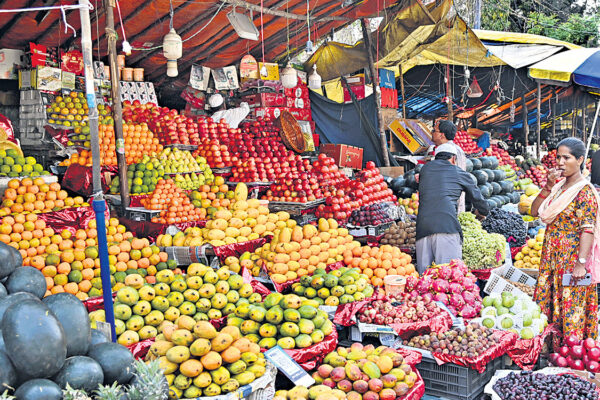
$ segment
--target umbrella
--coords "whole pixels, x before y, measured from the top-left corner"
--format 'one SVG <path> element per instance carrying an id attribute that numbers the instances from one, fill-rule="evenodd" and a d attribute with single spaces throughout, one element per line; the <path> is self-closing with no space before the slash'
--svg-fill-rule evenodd
<path id="1" fill-rule="evenodd" d="M 600 87 L 600 48 L 581 48 L 562 52 L 549 57 L 529 67 L 529 76 L 534 79 L 542 80 L 548 83 L 558 85 L 567 85 L 573 82 L 579 85 L 599 89 Z"/>

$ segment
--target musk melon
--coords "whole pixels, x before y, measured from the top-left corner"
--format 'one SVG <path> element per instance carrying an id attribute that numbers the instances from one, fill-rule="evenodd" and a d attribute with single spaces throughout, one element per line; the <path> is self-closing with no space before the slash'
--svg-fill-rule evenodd
<path id="1" fill-rule="evenodd" d="M 17 268 L 22 266 L 22 258 L 21 254 L 17 250 L 10 246 L 4 243 L 0 243 L 0 280 L 10 275 Z"/>
<path id="2" fill-rule="evenodd" d="M 65 363 L 58 373 L 54 376 L 53 380 L 63 389 L 65 389 L 68 383 L 73 389 L 81 389 L 90 392 L 97 389 L 99 385 L 104 382 L 104 376 L 102 368 L 98 362 L 91 358 L 86 356 L 74 356 L 66 359 Z"/>
<path id="3" fill-rule="evenodd" d="M 34 379 L 26 382 L 17 389 L 14 396 L 19 400 L 62 400 L 62 389 L 55 383 L 47 379 Z"/>
<path id="4" fill-rule="evenodd" d="M 17 374 L 8 356 L 4 351 L 0 350 L 0 390 L 4 391 L 8 387 L 15 387 L 17 382 Z"/>
<path id="5" fill-rule="evenodd" d="M 67 293 L 57 293 L 42 300 L 55 315 L 63 327 L 66 336 L 67 344 L 67 357 L 78 355 L 86 355 L 91 338 L 91 329 L 88 314 L 86 308 L 80 300 L 74 295 Z"/>
<path id="6" fill-rule="evenodd" d="M 47 287 L 46 281 L 43 274 L 35 268 L 26 266 L 17 268 L 9 277 L 7 281 L 6 286 L 8 293 L 27 292 L 31 293 L 40 299 L 45 295 Z"/>
<path id="7" fill-rule="evenodd" d="M 2 321 L 2 319 L 7 308 L 14 304 L 20 303 L 22 301 L 27 299 L 40 300 L 30 293 L 26 292 L 11 294 L 3 298 L 0 298 L 0 324 Z"/>
<path id="8" fill-rule="evenodd" d="M 99 363 L 102 368 L 104 375 L 104 383 L 110 385 L 114 382 L 121 384 L 125 384 L 131 380 L 134 372 L 134 358 L 131 352 L 125 347 L 116 343 L 109 342 L 96 345 L 89 349 L 88 356 L 92 358 Z"/>
<path id="9" fill-rule="evenodd" d="M 6 297 L 8 294 L 8 293 L 5 287 L 1 282 L 0 285 L 0 298 Z"/>
<path id="10" fill-rule="evenodd" d="M 60 370 L 65 362 L 67 352 L 66 337 L 63 328 L 58 320 L 46 305 L 37 299 L 26 299 L 9 307 L 4 314 L 0 327 L 3 333 L 7 353 L 19 373 L 34 378 L 47 378 L 52 376 Z"/>
<path id="11" fill-rule="evenodd" d="M 91 336 L 89 345 L 88 350 L 92 347 L 98 344 L 110 342 L 110 339 L 102 332 L 96 329 L 91 329 Z"/>

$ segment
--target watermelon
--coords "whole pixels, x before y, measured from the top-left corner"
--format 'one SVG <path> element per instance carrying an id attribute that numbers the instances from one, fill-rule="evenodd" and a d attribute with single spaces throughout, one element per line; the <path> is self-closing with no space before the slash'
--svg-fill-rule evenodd
<path id="1" fill-rule="evenodd" d="M 482 163 L 482 167 L 480 168 L 487 169 L 491 169 L 492 167 L 492 159 L 491 161 L 490 157 L 480 157 L 479 159 L 481 162 Z"/>
<path id="2" fill-rule="evenodd" d="M 495 169 L 494 171 L 493 169 L 495 176 L 495 181 L 498 182 L 503 180 L 506 179 L 506 175 L 505 171 L 497 169 Z"/>
<path id="3" fill-rule="evenodd" d="M 473 164 L 471 160 L 472 159 L 467 158 L 465 164 L 465 168 L 466 172 L 472 172 L 473 170 Z"/>
<path id="4" fill-rule="evenodd" d="M 67 342 L 67 357 L 75 355 L 86 355 L 91 338 L 91 328 L 86 307 L 83 304 L 76 296 L 68 293 L 57 293 L 42 300 L 55 315 L 58 319 L 63 327 Z"/>
<path id="5" fill-rule="evenodd" d="M 6 390 L 3 388 L 11 387 L 15 387 L 17 382 L 17 373 L 15 370 L 13 365 L 8 356 L 4 351 L 0 350 L 0 391 Z"/>
<path id="6" fill-rule="evenodd" d="M 91 329 L 91 338 L 88 350 L 92 348 L 94 346 L 98 344 L 103 343 L 110 342 L 110 340 L 105 334 L 100 331 L 96 329 Z"/>
<path id="7" fill-rule="evenodd" d="M 478 170 L 482 168 L 482 163 L 479 159 L 475 158 L 473 158 L 469 160 L 471 160 L 472 166 L 473 171 Z"/>
<path id="8" fill-rule="evenodd" d="M 478 185 L 482 185 L 486 183 L 488 180 L 488 175 L 484 172 L 481 170 L 477 170 L 472 172 L 472 174 L 476 177 Z"/>
<path id="9" fill-rule="evenodd" d="M 8 293 L 5 286 L 1 283 L 0 284 L 0 298 L 6 297 L 8 294 Z"/>
<path id="10" fill-rule="evenodd" d="M 47 379 L 33 379 L 22 384 L 15 392 L 15 397 L 19 400 L 62 400 L 62 389 L 55 383 Z"/>
<path id="11" fill-rule="evenodd" d="M 47 287 L 46 281 L 44 276 L 40 271 L 33 267 L 25 266 L 16 269 L 8 278 L 6 286 L 8 293 L 28 292 L 40 299 L 44 297 Z"/>
<path id="12" fill-rule="evenodd" d="M 489 156 L 487 158 L 491 164 L 490 168 L 494 169 L 498 168 L 499 164 L 499 161 L 497 157 L 495 156 Z"/>
<path id="13" fill-rule="evenodd" d="M 4 314 L 0 328 L 3 334 L 7 354 L 20 374 L 33 378 L 47 378 L 52 376 L 60 370 L 66 359 L 67 350 L 65 333 L 59 321 L 46 305 L 37 299 L 26 299 L 9 307 Z"/>
<path id="14" fill-rule="evenodd" d="M 22 266 L 22 258 L 21 254 L 17 250 L 10 246 L 2 242 L 0 245 L 0 280 L 10 275 L 18 267 Z"/>
<path id="15" fill-rule="evenodd" d="M 20 302 L 27 299 L 40 300 L 30 293 L 26 292 L 21 292 L 19 293 L 11 294 L 7 296 L 0 299 L 0 324 L 2 321 L 2 319 L 7 308 L 12 305 Z"/>
<path id="16" fill-rule="evenodd" d="M 125 384 L 129 382 L 133 376 L 134 368 L 134 358 L 130 350 L 123 346 L 116 343 L 108 342 L 96 345 L 90 348 L 88 355 L 100 364 L 104 373 L 104 383 L 109 385 L 116 381 L 120 384 Z"/>
<path id="17" fill-rule="evenodd" d="M 73 389 L 81 389 L 90 392 L 97 389 L 104 381 L 104 376 L 102 368 L 98 362 L 91 358 L 86 356 L 74 356 L 66 359 L 66 360 L 63 366 L 53 379 L 55 383 L 59 385 L 62 389 L 66 388 L 67 382 Z"/>
<path id="18" fill-rule="evenodd" d="M 497 195 L 501 193 L 502 189 L 499 183 L 495 182 L 493 182 L 491 183 L 492 189 L 492 193 L 495 195 Z"/>

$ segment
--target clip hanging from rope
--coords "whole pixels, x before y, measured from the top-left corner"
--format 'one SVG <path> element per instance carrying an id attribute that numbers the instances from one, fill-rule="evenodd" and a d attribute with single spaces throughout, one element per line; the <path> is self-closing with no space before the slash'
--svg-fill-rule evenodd
<path id="1" fill-rule="evenodd" d="M 68 23 L 66 17 L 65 9 L 64 7 L 60 7 L 61 12 L 63 21 L 65 25 L 65 34 L 69 33 L 68 32 L 68 29 L 71 29 L 73 32 L 74 37 L 77 37 L 77 34 L 75 28 Z M 91 7 L 91 3 L 87 2 L 89 3 Z"/>

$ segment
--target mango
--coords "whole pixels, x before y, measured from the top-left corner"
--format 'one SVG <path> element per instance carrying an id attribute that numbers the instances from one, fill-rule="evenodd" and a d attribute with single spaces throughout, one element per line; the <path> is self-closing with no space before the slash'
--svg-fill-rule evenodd
<path id="1" fill-rule="evenodd" d="M 206 321 L 199 321 L 194 325 L 193 330 L 194 336 L 197 338 L 212 339 L 217 336 L 217 332 L 214 326 L 210 322 Z"/>
<path id="2" fill-rule="evenodd" d="M 246 371 L 252 372 L 256 378 L 263 376 L 266 372 L 266 367 L 258 364 L 255 364 L 248 367 Z"/>
<path id="3" fill-rule="evenodd" d="M 258 345 L 262 348 L 267 349 L 267 350 L 272 348 L 276 346 L 277 344 L 277 339 L 274 337 L 263 337 L 258 343 Z"/>
<path id="4" fill-rule="evenodd" d="M 323 385 L 316 385 L 311 387 L 308 391 L 308 395 L 309 399 L 314 400 L 321 395 L 330 393 L 331 389 L 327 386 Z"/>
<path id="5" fill-rule="evenodd" d="M 156 340 L 152 345 L 148 353 L 153 355 L 157 357 L 164 356 L 165 356 L 167 352 L 170 348 L 174 347 L 174 344 L 172 342 L 164 340 Z"/>
<path id="6" fill-rule="evenodd" d="M 254 363 L 258 360 L 258 355 L 252 352 L 243 352 L 241 356 L 241 360 L 243 361 L 248 365 L 250 365 Z"/>
<path id="7" fill-rule="evenodd" d="M 302 318 L 298 310 L 292 309 L 286 309 L 283 313 L 283 319 L 288 322 L 292 322 L 296 323 L 300 321 Z"/>
<path id="8" fill-rule="evenodd" d="M 210 383 L 203 391 L 204 396 L 216 396 L 221 394 L 221 387 L 214 383 Z"/>
<path id="9" fill-rule="evenodd" d="M 251 372 L 245 371 L 245 372 L 233 376 L 233 380 L 234 379 L 242 386 L 249 384 L 255 380 L 256 379 L 255 375 Z"/>
<path id="10" fill-rule="evenodd" d="M 280 338 L 277 342 L 277 346 L 278 345 L 284 349 L 293 349 L 295 346 L 295 342 L 294 338 L 290 337 L 282 337 L 284 338 Z"/>
<path id="11" fill-rule="evenodd" d="M 182 398 L 183 394 L 183 391 L 174 386 L 170 386 L 169 388 L 168 399 L 174 399 L 174 400 Z"/>
<path id="12" fill-rule="evenodd" d="M 364 373 L 372 379 L 377 379 L 381 377 L 381 372 L 378 366 L 374 362 L 370 361 L 366 361 L 361 368 Z"/>
<path id="13" fill-rule="evenodd" d="M 160 368 L 164 370 L 165 375 L 168 374 L 174 373 L 177 369 L 178 368 L 178 364 L 174 362 L 172 362 L 165 356 L 163 356 L 159 358 L 159 362 Z"/>
<path id="14" fill-rule="evenodd" d="M 362 375 L 362 372 L 358 366 L 354 364 L 349 364 L 348 362 L 345 367 L 345 372 L 348 379 L 353 382 L 361 379 Z"/>
<path id="15" fill-rule="evenodd" d="M 251 348 L 251 342 L 246 338 L 242 337 L 234 342 L 232 346 L 237 348 L 239 349 L 241 353 L 249 352 Z"/>
<path id="16" fill-rule="evenodd" d="M 386 374 L 392 370 L 394 366 L 393 363 L 392 359 L 386 355 L 381 355 L 377 361 L 376 362 L 376 363 L 380 370 L 382 374 Z"/>
<path id="17" fill-rule="evenodd" d="M 221 366 L 222 364 L 222 359 L 219 353 L 212 351 L 208 352 L 208 353 L 201 357 L 201 361 L 203 366 L 205 369 L 210 371 L 215 370 Z"/>
<path id="18" fill-rule="evenodd" d="M 324 339 L 324 335 L 322 331 L 318 329 L 317 329 L 313 331 L 313 332 L 310 336 L 314 344 L 322 342 Z"/>
<path id="19" fill-rule="evenodd" d="M 314 323 L 310 320 L 306 319 L 301 319 L 298 324 L 299 329 L 300 333 L 310 335 L 314 331 L 315 327 Z"/>
<path id="20" fill-rule="evenodd" d="M 290 309 L 288 308 L 296 309 L 300 308 L 302 300 L 301 300 L 299 296 L 292 294 L 287 294 L 289 295 L 284 295 L 279 304 L 283 309 Z"/>
<path id="21" fill-rule="evenodd" d="M 240 360 L 237 361 L 230 364 L 226 367 L 230 374 L 236 375 L 241 373 L 245 371 L 247 369 L 247 365 L 244 361 Z"/>
<path id="22" fill-rule="evenodd" d="M 212 378 L 209 372 L 205 371 L 201 373 L 195 378 L 194 377 L 193 384 L 196 386 L 200 388 L 205 388 L 211 384 L 212 382 Z"/>
<path id="23" fill-rule="evenodd" d="M 194 341 L 194 337 L 191 332 L 185 329 L 178 329 L 173 332 L 173 333 L 171 337 L 171 341 L 177 346 L 188 346 Z"/>
<path id="24" fill-rule="evenodd" d="M 292 322 L 285 322 L 280 326 L 279 331 L 282 336 L 292 337 L 292 338 L 297 336 L 301 333 L 300 332 L 299 326 Z"/>
<path id="25" fill-rule="evenodd" d="M 249 314 L 248 315 L 250 319 L 257 322 L 261 322 L 265 319 L 266 311 L 263 307 L 255 305 L 251 305 L 249 310 Z"/>
<path id="26" fill-rule="evenodd" d="M 227 333 L 225 333 L 219 332 L 216 337 L 211 340 L 211 350 L 218 352 L 224 351 L 226 349 L 232 344 L 234 340 L 232 336 Z"/>
<path id="27" fill-rule="evenodd" d="M 360 350 L 352 350 L 354 351 L 350 351 L 346 357 L 348 360 L 352 360 L 356 361 L 367 358 L 367 354 L 364 351 Z"/>
<path id="28" fill-rule="evenodd" d="M 180 364 L 179 369 L 180 373 L 185 376 L 190 378 L 194 378 L 198 376 L 203 370 L 202 363 L 198 360 L 194 359 L 190 359 Z"/>
<path id="29" fill-rule="evenodd" d="M 240 329 L 241 333 L 246 336 L 249 334 L 256 334 L 258 333 L 260 328 L 260 324 L 255 321 L 249 320 L 247 320 L 241 323 Z"/>
<path id="30" fill-rule="evenodd" d="M 186 389 L 183 393 L 183 398 L 192 399 L 203 396 L 202 395 L 202 390 L 196 386 L 195 385 L 191 385 L 190 387 Z"/>
<path id="31" fill-rule="evenodd" d="M 184 362 L 190 358 L 190 352 L 187 346 L 175 346 L 171 348 L 166 352 L 166 359 L 170 362 L 180 364 Z"/>
<path id="32" fill-rule="evenodd" d="M 226 383 L 230 378 L 230 374 L 229 372 L 225 367 L 221 366 L 221 367 L 211 371 L 210 372 L 213 383 L 217 384 L 218 385 L 222 385 Z"/>
<path id="33" fill-rule="evenodd" d="M 268 309 L 265 316 L 266 321 L 270 323 L 275 325 L 279 324 L 283 321 L 284 317 L 284 312 L 283 310 L 280 306 L 276 305 Z"/>
<path id="34" fill-rule="evenodd" d="M 239 382 L 235 379 L 231 379 L 221 386 L 221 388 L 223 393 L 230 393 L 236 391 L 240 386 Z"/>
<path id="35" fill-rule="evenodd" d="M 310 336 L 306 334 L 300 334 L 294 338 L 295 342 L 297 348 L 305 348 L 310 346 L 313 344 Z"/>

